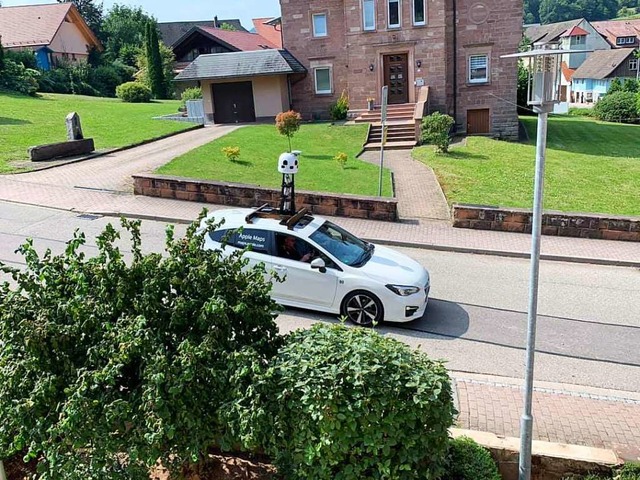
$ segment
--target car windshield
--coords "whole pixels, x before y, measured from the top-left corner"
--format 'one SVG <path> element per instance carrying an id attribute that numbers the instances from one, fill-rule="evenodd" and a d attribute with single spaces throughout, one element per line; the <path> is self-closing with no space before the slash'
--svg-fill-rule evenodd
<path id="1" fill-rule="evenodd" d="M 374 246 L 364 241 L 359 239 L 347 231 L 326 220 L 309 238 L 322 247 L 328 252 L 344 264 L 354 267 L 359 267 L 365 264 L 371 257 Z"/>

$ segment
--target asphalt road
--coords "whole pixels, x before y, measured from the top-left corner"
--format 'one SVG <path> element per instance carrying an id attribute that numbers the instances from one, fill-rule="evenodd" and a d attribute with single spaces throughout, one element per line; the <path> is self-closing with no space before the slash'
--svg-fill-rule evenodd
<path id="1" fill-rule="evenodd" d="M 400 250 L 424 264 L 432 275 L 432 298 L 422 319 L 406 324 L 389 324 L 378 327 L 379 331 L 423 350 L 433 357 L 445 359 L 452 370 L 520 378 L 524 376 L 524 349 L 526 342 L 529 261 L 518 259 L 401 248 Z M 640 269 L 555 262 L 541 262 L 537 334 L 536 380 L 640 392 Z M 22 258 L 13 252 L 29 236 L 39 249 L 51 248 L 55 252 L 60 252 L 77 227 L 87 234 L 87 252 L 95 251 L 95 237 L 108 222 L 117 223 L 117 219 L 78 215 L 72 213 L 0 202 L 0 260 L 18 266 L 22 265 Z M 278 319 L 282 332 L 308 326 L 316 321 L 334 322 L 336 317 L 307 311 L 288 309 Z M 143 221 L 143 250 L 162 251 L 166 225 L 159 222 Z M 184 225 L 175 227 L 177 235 L 185 231 Z"/>

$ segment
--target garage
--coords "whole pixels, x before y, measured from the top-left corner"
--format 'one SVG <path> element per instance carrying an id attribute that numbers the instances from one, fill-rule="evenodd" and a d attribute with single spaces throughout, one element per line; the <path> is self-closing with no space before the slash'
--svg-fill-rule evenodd
<path id="1" fill-rule="evenodd" d="M 223 123 L 238 123 L 255 122 L 256 118 L 252 81 L 220 83 L 211 85 L 214 108 L 214 123 L 218 124 Z"/>

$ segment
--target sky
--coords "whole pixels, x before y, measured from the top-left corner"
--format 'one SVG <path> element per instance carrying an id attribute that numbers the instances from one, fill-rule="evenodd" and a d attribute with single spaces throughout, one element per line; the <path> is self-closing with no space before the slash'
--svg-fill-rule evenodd
<path id="1" fill-rule="evenodd" d="M 188 0 L 184 1 L 172 0 L 103 0 L 105 12 L 115 3 L 133 6 L 140 6 L 148 13 L 154 16 L 161 22 L 195 20 L 211 20 L 217 15 L 219 19 L 239 19 L 244 27 L 249 30 L 253 27 L 251 19 L 262 17 L 276 17 L 280 15 L 279 0 Z M 32 4 L 55 3 L 49 0 L 2 0 L 2 6 L 11 6 Z M 176 7 L 177 3 L 181 7 Z"/>

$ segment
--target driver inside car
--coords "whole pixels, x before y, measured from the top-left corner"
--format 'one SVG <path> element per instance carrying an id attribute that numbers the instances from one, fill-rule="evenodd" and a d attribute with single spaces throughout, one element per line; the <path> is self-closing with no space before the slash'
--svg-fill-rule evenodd
<path id="1" fill-rule="evenodd" d="M 295 237 L 286 235 L 281 240 L 280 251 L 280 255 L 285 258 L 305 262 L 310 262 L 313 256 L 312 252 L 302 253 L 298 250 Z"/>

